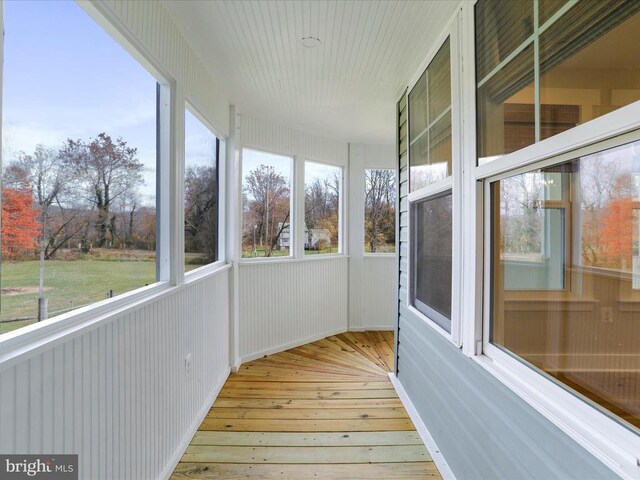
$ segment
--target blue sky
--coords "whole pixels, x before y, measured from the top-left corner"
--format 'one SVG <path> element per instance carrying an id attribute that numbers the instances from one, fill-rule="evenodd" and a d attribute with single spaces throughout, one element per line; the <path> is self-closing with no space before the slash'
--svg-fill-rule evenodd
<path id="1" fill-rule="evenodd" d="M 114 138 L 121 136 L 129 145 L 138 149 L 138 157 L 145 165 L 145 185 L 142 192 L 146 203 L 152 203 L 155 196 L 156 80 L 127 52 L 73 1 L 23 1 L 9 0 L 4 2 L 5 41 L 3 99 L 3 164 L 7 164 L 18 151 L 33 152 L 34 146 L 40 143 L 58 149 L 67 138 L 88 140 L 104 131 Z"/>
<path id="2" fill-rule="evenodd" d="M 214 134 L 188 110 L 185 110 L 185 170 L 190 167 L 211 166 L 215 163 L 215 142 L 216 138 Z M 223 151 L 221 145 L 221 160 L 224 160 Z"/>

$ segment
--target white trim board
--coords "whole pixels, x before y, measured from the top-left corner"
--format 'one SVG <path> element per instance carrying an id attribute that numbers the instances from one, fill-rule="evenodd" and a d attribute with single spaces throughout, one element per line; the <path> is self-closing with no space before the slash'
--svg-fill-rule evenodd
<path id="1" fill-rule="evenodd" d="M 455 480 L 456 478 L 445 459 L 418 413 L 405 390 L 393 372 L 389 372 L 389 378 L 401 401 L 430 455 L 437 467 L 441 475 L 444 480 Z"/>
<path id="2" fill-rule="evenodd" d="M 230 369 L 226 368 L 220 379 L 213 389 L 191 426 L 183 438 L 174 454 L 161 473 L 159 479 L 169 480 L 197 431 L 204 420 L 207 414 L 213 405 L 230 374 Z"/>
<path id="3" fill-rule="evenodd" d="M 386 331 L 393 332 L 394 326 L 391 318 L 391 322 L 389 325 L 369 326 L 350 326 L 347 332 L 357 332 L 378 331 Z"/>
<path id="4" fill-rule="evenodd" d="M 239 369 L 242 363 L 248 362 L 254 360 L 270 355 L 286 351 L 286 350 L 327 338 L 327 337 L 347 332 L 346 326 L 345 328 L 336 329 L 323 332 L 316 335 L 313 335 L 274 347 L 263 350 L 262 351 L 246 355 L 241 357 L 241 364 L 236 367 Z"/>

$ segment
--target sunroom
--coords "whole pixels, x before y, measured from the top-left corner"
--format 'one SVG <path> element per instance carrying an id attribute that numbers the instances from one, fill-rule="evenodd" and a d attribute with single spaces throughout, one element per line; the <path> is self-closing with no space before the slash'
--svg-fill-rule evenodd
<path id="1" fill-rule="evenodd" d="M 348 0 L 3 0 L 2 5 L 2 188 L 0 304 L 0 478 L 101 479 L 207 479 L 640 478 L 640 326 L 640 232 L 640 2 L 617 0 L 352 1 Z"/>

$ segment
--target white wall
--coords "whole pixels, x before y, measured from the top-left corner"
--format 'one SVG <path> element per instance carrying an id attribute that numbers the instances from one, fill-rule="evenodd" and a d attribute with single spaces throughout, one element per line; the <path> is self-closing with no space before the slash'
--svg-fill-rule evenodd
<path id="1" fill-rule="evenodd" d="M 248 116 L 242 116 L 240 123 L 239 145 L 292 156 L 299 165 L 306 160 L 335 164 L 345 167 L 343 240 L 347 255 L 307 258 L 241 261 L 239 271 L 239 300 L 240 358 L 245 361 L 347 330 L 393 329 L 395 297 L 395 255 L 364 256 L 364 168 L 394 168 L 394 146 L 350 146 L 346 143 Z M 304 200 L 304 193 L 293 188 L 299 205 L 294 205 L 294 217 L 300 222 L 304 222 L 304 210 L 300 205 Z M 304 181 L 304 176 L 297 175 L 298 182 Z M 238 196 L 242 187 L 238 182 Z"/>
<path id="2" fill-rule="evenodd" d="M 184 101 L 185 95 L 220 135 L 229 132 L 229 104 L 181 35 L 160 2 L 104 0 L 78 3 L 146 67 L 162 76 L 172 88 L 173 117 L 171 132 L 171 202 L 166 202 L 171 211 L 172 284 L 156 285 L 26 328 L 20 333 L 0 336 L 0 453 L 79 453 L 80 478 L 167 478 L 229 372 L 229 267 L 194 275 L 185 284 L 182 273 L 181 212 Z M 186 355 L 191 355 L 190 374 L 185 367 Z"/>
<path id="3" fill-rule="evenodd" d="M 348 258 L 334 256 L 323 259 L 309 259 L 244 263 L 240 264 L 240 349 L 242 360 L 246 361 L 332 335 L 347 330 Z"/>
<path id="4" fill-rule="evenodd" d="M 365 186 L 364 173 L 367 168 L 389 168 L 396 169 L 395 160 L 395 147 L 351 144 L 349 164 L 350 172 L 349 187 L 351 192 L 349 209 L 350 215 L 350 261 L 349 284 L 350 288 L 349 303 L 349 330 L 393 330 L 395 325 L 396 277 L 396 256 L 391 254 L 364 254 L 364 190 Z"/>
<path id="5" fill-rule="evenodd" d="M 222 385 L 228 374 L 228 267 L 215 274 L 183 286 L 171 288 L 131 307 L 90 321 L 84 326 L 56 341 L 24 347 L 17 351 L 4 351 L 0 365 L 0 451 L 5 454 L 18 453 L 79 453 L 80 478 L 161 478 L 172 472 L 173 463 L 211 405 L 216 388 Z M 185 356 L 192 355 L 190 375 L 185 370 Z"/>

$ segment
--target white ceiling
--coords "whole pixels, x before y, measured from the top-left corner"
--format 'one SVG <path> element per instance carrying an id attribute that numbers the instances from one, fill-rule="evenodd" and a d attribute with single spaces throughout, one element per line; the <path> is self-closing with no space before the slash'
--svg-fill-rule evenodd
<path id="1" fill-rule="evenodd" d="M 164 4 L 171 13 L 186 39 L 220 84 L 230 101 L 243 113 L 352 142 L 375 144 L 393 144 L 395 140 L 395 104 L 402 89 L 417 70 L 459 3 L 455 1 L 440 1 L 270 0 L 164 0 Z M 318 37 L 322 44 L 313 50 L 302 46 L 301 37 Z"/>

